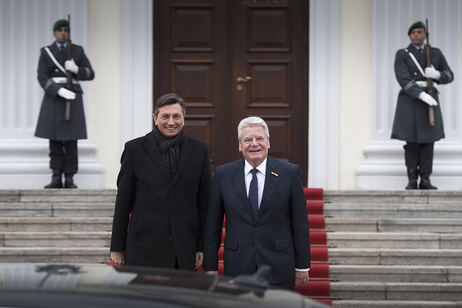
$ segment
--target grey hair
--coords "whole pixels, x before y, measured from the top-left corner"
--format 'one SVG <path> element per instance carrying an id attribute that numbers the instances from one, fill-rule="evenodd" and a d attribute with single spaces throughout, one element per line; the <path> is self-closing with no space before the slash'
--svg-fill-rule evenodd
<path id="1" fill-rule="evenodd" d="M 240 143 L 242 135 L 242 130 L 247 127 L 258 125 L 262 126 L 264 128 L 265 134 L 268 139 L 270 136 L 268 127 L 266 123 L 262 118 L 254 116 L 250 116 L 252 117 L 248 117 L 241 120 L 238 126 L 238 140 Z"/>

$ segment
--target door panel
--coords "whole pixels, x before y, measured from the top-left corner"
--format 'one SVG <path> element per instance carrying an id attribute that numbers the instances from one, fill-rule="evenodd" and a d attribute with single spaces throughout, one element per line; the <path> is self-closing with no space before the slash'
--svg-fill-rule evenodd
<path id="1" fill-rule="evenodd" d="M 307 53 L 308 31 L 308 3 L 304 0 L 260 0 L 155 0 L 154 5 L 154 98 L 169 92 L 175 92 L 185 99 L 187 106 L 185 133 L 209 143 L 212 172 L 217 166 L 243 157 L 238 151 L 237 126 L 242 118 L 252 115 L 263 117 L 270 129 L 271 156 L 290 161 L 299 165 L 305 182 L 307 173 L 308 99 L 308 57 Z"/>

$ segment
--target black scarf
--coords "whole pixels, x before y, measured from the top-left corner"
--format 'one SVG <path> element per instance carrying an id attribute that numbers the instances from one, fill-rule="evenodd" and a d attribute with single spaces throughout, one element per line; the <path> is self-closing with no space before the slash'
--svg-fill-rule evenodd
<path id="1" fill-rule="evenodd" d="M 157 143 L 162 156 L 173 178 L 176 173 L 177 168 L 180 155 L 180 146 L 184 138 L 184 128 L 175 136 L 171 138 L 168 138 L 160 132 L 157 126 L 153 130 L 154 136 Z"/>

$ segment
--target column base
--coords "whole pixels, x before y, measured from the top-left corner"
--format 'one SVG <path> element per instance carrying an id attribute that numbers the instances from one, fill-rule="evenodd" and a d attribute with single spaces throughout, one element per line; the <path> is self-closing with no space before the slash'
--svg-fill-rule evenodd
<path id="1" fill-rule="evenodd" d="M 367 158 L 357 169 L 356 174 L 356 188 L 367 190 L 404 190 L 408 182 L 406 169 L 404 161 L 404 151 L 403 146 L 405 143 L 400 141 L 390 140 L 392 141 L 372 142 L 365 147 L 363 151 Z M 430 178 L 432 184 L 440 190 L 462 190 L 462 142 L 441 141 L 435 142 L 435 149 L 433 165 L 433 173 Z"/>
<path id="2" fill-rule="evenodd" d="M 49 168 L 49 149 L 48 140 L 38 138 L 29 140 L 0 140 L 0 147 L 2 150 L 0 157 L 0 189 L 41 189 L 51 181 L 51 176 L 52 172 Z M 94 156 L 97 150 L 97 146 L 88 140 L 79 140 L 78 145 L 79 159 L 78 172 L 74 177 L 74 181 L 79 188 L 84 189 L 103 189 L 105 185 L 104 167 Z"/>

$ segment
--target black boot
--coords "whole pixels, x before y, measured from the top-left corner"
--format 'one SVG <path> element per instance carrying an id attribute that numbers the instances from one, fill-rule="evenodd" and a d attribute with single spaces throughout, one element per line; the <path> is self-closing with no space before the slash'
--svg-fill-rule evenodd
<path id="1" fill-rule="evenodd" d="M 78 187 L 74 184 L 73 178 L 73 174 L 65 174 L 65 188 L 70 188 L 74 189 Z"/>
<path id="2" fill-rule="evenodd" d="M 51 183 L 43 187 L 47 189 L 50 188 L 61 188 L 63 187 L 62 182 L 62 171 L 57 169 L 53 169 L 52 179 Z"/>
<path id="3" fill-rule="evenodd" d="M 429 176 L 430 175 L 424 174 L 426 175 L 421 174 L 421 180 L 419 185 L 419 189 L 430 190 L 437 190 L 437 187 L 433 186 L 430 181 Z"/>
<path id="4" fill-rule="evenodd" d="M 418 189 L 417 188 L 418 171 L 416 167 L 408 167 L 407 170 L 408 179 L 409 181 L 405 189 L 408 190 Z"/>

